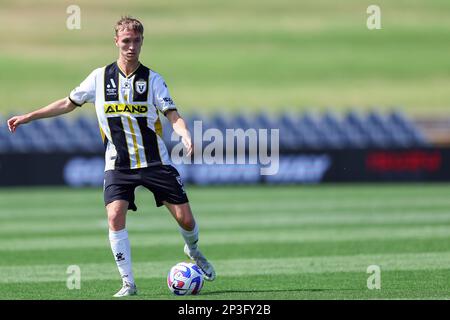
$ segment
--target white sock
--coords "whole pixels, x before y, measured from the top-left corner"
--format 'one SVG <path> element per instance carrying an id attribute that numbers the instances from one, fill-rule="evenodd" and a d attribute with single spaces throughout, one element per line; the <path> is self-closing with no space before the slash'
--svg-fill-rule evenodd
<path id="1" fill-rule="evenodd" d="M 118 231 L 109 230 L 109 238 L 113 255 L 123 282 L 134 284 L 134 279 L 132 269 L 131 256 L 130 243 L 128 237 L 128 233 L 126 229 Z"/>
<path id="2" fill-rule="evenodd" d="M 193 230 L 189 231 L 186 230 L 181 227 L 180 226 L 180 231 L 185 241 L 185 242 L 190 250 L 195 250 L 197 249 L 198 235 L 199 231 L 198 224 L 196 223 Z"/>

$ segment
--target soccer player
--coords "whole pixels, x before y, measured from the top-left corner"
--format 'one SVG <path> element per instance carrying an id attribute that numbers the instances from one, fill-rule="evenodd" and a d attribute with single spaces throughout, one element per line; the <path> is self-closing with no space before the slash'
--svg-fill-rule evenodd
<path id="1" fill-rule="evenodd" d="M 137 186 L 144 186 L 154 194 L 156 206 L 165 205 L 179 224 L 179 228 L 185 242 L 184 253 L 200 267 L 206 280 L 214 280 L 215 272 L 213 267 L 199 250 L 197 245 L 199 229 L 191 210 L 179 173 L 171 164 L 166 146 L 161 138 L 162 133 L 159 112 L 163 113 L 170 121 L 174 130 L 181 138 L 189 156 L 193 151 L 190 134 L 170 95 L 166 84 L 161 75 L 141 64 L 139 57 L 144 38 L 144 29 L 141 22 L 131 17 L 124 17 L 116 23 L 114 40 L 120 54 L 117 61 L 93 71 L 69 96 L 30 113 L 10 118 L 7 122 L 9 130 L 13 132 L 21 125 L 37 119 L 52 117 L 70 112 L 88 102 L 94 103 L 105 148 L 104 198 L 108 219 L 110 245 L 123 283 L 122 287 L 113 297 L 136 295 L 137 291 L 133 274 L 130 247 L 126 225 L 126 216 L 127 210 L 137 211 L 134 192 Z"/>

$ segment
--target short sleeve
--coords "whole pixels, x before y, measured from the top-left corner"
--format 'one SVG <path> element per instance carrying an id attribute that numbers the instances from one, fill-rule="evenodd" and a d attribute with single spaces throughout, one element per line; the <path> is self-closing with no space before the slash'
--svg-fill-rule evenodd
<path id="1" fill-rule="evenodd" d="M 169 110 L 175 110 L 177 109 L 171 97 L 168 89 L 166 84 L 164 80 L 161 75 L 154 73 L 154 78 L 152 82 L 153 86 L 153 104 L 163 113 Z"/>
<path id="2" fill-rule="evenodd" d="M 75 105 L 81 106 L 87 102 L 91 102 L 91 103 L 95 102 L 96 92 L 96 78 L 97 70 L 94 70 L 80 85 L 71 91 L 69 98 Z"/>

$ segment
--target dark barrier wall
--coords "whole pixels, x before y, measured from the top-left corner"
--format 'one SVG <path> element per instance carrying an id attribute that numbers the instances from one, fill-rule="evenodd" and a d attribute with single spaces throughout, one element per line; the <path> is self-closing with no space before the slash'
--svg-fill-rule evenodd
<path id="1" fill-rule="evenodd" d="M 78 175 L 81 180 L 89 182 L 89 179 L 96 182 L 90 185 L 98 185 L 98 177 L 100 177 L 100 182 L 103 183 L 103 168 L 104 164 L 103 155 L 95 154 L 73 154 L 63 153 L 59 154 L 51 153 L 39 153 L 35 154 L 27 153 L 20 153 L 18 154 L 0 154 L 0 185 L 18 186 L 37 185 L 58 185 L 71 184 L 67 178 L 70 174 L 71 169 L 68 165 L 74 161 L 82 161 L 79 166 L 78 170 L 72 172 L 72 174 Z M 92 178 L 83 177 L 89 173 Z M 97 162 L 96 166 L 91 165 L 95 162 Z M 88 185 L 91 183 L 82 183 Z"/>
<path id="2" fill-rule="evenodd" d="M 185 182 L 202 185 L 219 184 L 253 184 L 257 183 L 282 184 L 316 183 L 325 182 L 407 182 L 450 181 L 450 149 L 432 149 L 380 150 L 360 150 L 306 151 L 280 155 L 277 175 L 261 175 L 261 164 L 197 165 L 176 165 Z M 82 186 L 103 186 L 103 154 L 46 154 L 39 154 L 0 154 L 0 186 L 59 185 Z"/>

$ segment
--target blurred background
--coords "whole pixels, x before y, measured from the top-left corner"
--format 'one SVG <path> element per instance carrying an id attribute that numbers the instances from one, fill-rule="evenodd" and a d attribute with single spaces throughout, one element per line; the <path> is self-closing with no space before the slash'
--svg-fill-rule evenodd
<path id="1" fill-rule="evenodd" d="M 121 2 L 101 1 L 79 1 L 75 4 L 80 8 L 80 29 L 70 29 L 66 25 L 74 14 L 68 8 L 75 3 L 68 1 L 1 1 L 0 17 L 7 27 L 1 30 L 0 116 L 3 124 L 0 129 L 0 150 L 3 154 L 18 153 L 102 153 L 103 149 L 98 130 L 93 105 L 87 105 L 73 113 L 58 119 L 46 120 L 22 128 L 14 137 L 6 131 L 5 121 L 9 116 L 30 111 L 65 96 L 95 68 L 108 64 L 116 59 L 117 51 L 113 43 L 113 26 L 120 16 L 129 14 L 142 20 L 145 26 L 145 38 L 141 61 L 164 76 L 180 112 L 187 120 L 191 129 L 194 120 L 203 120 L 205 128 L 219 128 L 223 133 L 226 128 L 279 128 L 281 152 L 286 154 L 317 150 L 331 152 L 332 162 L 324 180 L 375 180 L 381 173 L 337 171 L 332 166 L 343 158 L 354 158 L 368 148 L 392 149 L 397 148 L 447 147 L 450 143 L 450 122 L 447 111 L 450 98 L 450 44 L 447 40 L 450 34 L 449 1 L 380 1 L 376 3 L 381 9 L 381 30 L 369 30 L 367 26 L 369 1 L 240 1 L 199 1 L 130 1 L 125 7 Z M 446 151 L 438 155 L 427 153 L 395 153 L 358 156 L 373 164 L 384 163 L 387 169 L 400 162 L 414 161 L 416 170 L 410 177 L 428 179 L 432 170 L 422 170 L 425 162 L 446 158 Z M 15 176 L 11 182 L 5 176 L 11 170 L 2 170 L 2 184 L 23 184 Z M 170 141 L 171 127 L 164 125 L 164 137 L 171 148 L 174 143 Z M 59 184 L 62 180 L 43 179 L 40 175 L 34 183 Z M 306 177 L 286 182 L 306 182 Z M 187 182 L 194 182 L 186 168 Z M 354 154 L 340 150 L 360 149 Z M 242 177 L 230 178 L 230 182 L 239 182 Z M 94 184 L 101 185 L 101 174 Z M 442 179 L 447 178 L 443 172 L 437 172 Z M 46 157 L 36 161 L 49 163 Z M 408 163 L 396 169 L 407 169 Z M 27 173 L 26 179 L 34 178 Z M 14 157 L 12 163 L 19 164 Z"/>
<path id="2" fill-rule="evenodd" d="M 219 1 L 130 1 L 125 5 L 119 1 L 1 1 L 0 16 L 5 25 L 1 32 L 1 75 L 2 113 L 26 111 L 64 96 L 95 68 L 116 60 L 117 52 L 113 42 L 113 26 L 120 16 L 129 14 L 142 20 L 145 27 L 145 42 L 141 58 L 148 66 L 163 74 L 181 111 L 202 113 L 267 111 L 277 114 L 283 111 L 300 112 L 307 110 L 344 112 L 352 108 L 363 111 L 373 108 L 384 112 L 396 107 L 412 117 L 439 117 L 447 114 L 447 104 L 450 99 L 449 86 L 449 3 L 444 0 L 376 1 L 381 10 L 382 29 L 369 31 L 366 26 L 368 5 L 375 4 L 371 1 L 347 0 L 339 2 L 323 0 L 315 1 L 271 0 Z M 81 8 L 81 30 L 66 29 L 67 8 L 74 3 Z"/>
<path id="3" fill-rule="evenodd" d="M 46 221 L 45 241 L 39 247 L 59 251 L 60 261 L 49 254 L 47 262 L 65 263 L 69 254 L 83 260 L 64 235 L 66 231 L 83 240 L 83 246 L 97 258 L 105 251 L 97 231 L 105 228 L 105 222 L 96 222 L 90 233 L 81 231 L 85 224 L 64 224 L 56 210 L 66 212 L 73 218 L 87 216 L 82 208 L 76 208 L 81 203 L 99 213 L 95 221 L 103 219 L 101 191 L 103 180 L 103 149 L 93 105 L 87 104 L 68 115 L 35 122 L 22 127 L 13 135 L 7 131 L 6 121 L 10 116 L 28 112 L 68 95 L 92 70 L 116 60 L 117 50 L 113 43 L 113 25 L 124 14 L 141 19 L 145 28 L 145 38 L 140 60 L 147 66 L 163 75 L 178 109 L 192 129 L 194 120 L 202 120 L 205 128 L 280 129 L 280 167 L 277 175 L 261 176 L 256 166 L 179 166 L 183 178 L 190 187 L 194 208 L 214 233 L 204 233 L 211 244 L 223 244 L 227 241 L 217 236 L 218 224 L 233 221 L 232 212 L 251 215 L 254 207 L 260 213 L 259 222 L 236 215 L 236 223 L 245 231 L 237 236 L 242 251 L 257 260 L 260 251 L 245 246 L 251 241 L 264 241 L 266 234 L 252 234 L 254 228 L 271 226 L 272 237 L 280 246 L 266 246 L 266 256 L 289 256 L 387 253 L 401 258 L 401 253 L 420 252 L 393 271 L 396 277 L 414 261 L 423 261 L 422 250 L 446 251 L 441 240 L 450 236 L 448 185 L 427 182 L 450 182 L 450 2 L 446 0 L 344 0 L 238 0 L 218 1 L 198 0 L 62 1 L 0 0 L 0 122 L 0 212 L 4 222 L 0 227 L 11 248 L 29 253 L 13 257 L 18 265 L 27 265 L 37 254 L 26 251 L 38 238 L 21 239 L 24 230 L 39 237 L 45 234 L 37 220 Z M 443 293 L 434 287 L 422 296 L 418 292 L 432 282 L 413 283 L 417 291 L 392 292 L 392 297 L 441 297 Z M 381 8 L 381 30 L 368 30 L 366 9 L 374 3 Z M 144 221 L 137 216 L 130 228 L 143 232 L 155 226 L 173 231 L 166 220 Z M 73 3 L 81 8 L 81 29 L 68 30 L 65 23 L 71 14 L 65 11 Z M 19 268 L 25 274 L 21 283 L 24 298 L 36 279 L 34 274 Z M 306 241 L 323 241 L 315 253 L 301 245 Z M 164 123 L 164 137 L 170 149 L 175 144 L 170 141 L 171 127 Z M 137 268 L 143 270 L 144 253 L 136 249 Z M 151 196 L 139 203 L 145 209 L 154 210 Z M 223 275 L 228 275 L 224 265 L 212 252 Z M 347 247 L 339 247 L 336 241 L 354 241 Z M 418 262 L 417 272 L 429 272 L 430 265 L 421 267 Z M 309 296 L 330 297 L 327 293 L 309 292 Z M 302 298 L 305 293 L 300 291 L 286 297 Z M 219 185 L 211 190 L 193 185 Z M 51 273 L 41 281 L 52 281 L 56 275 Z M 353 292 L 343 292 L 339 297 L 352 297 Z M 374 238 L 380 241 L 378 246 L 370 243 Z M 295 238 L 284 239 L 286 231 Z M 292 261 L 293 268 L 304 262 Z M 24 218 L 35 222 L 23 225 Z M 102 276 L 93 272 L 92 280 Z M 310 186 L 324 182 L 325 186 Z M 151 246 L 150 240 L 141 245 Z"/>
<path id="4" fill-rule="evenodd" d="M 0 116 L 3 124 L 0 130 L 0 153 L 102 153 L 103 149 L 99 135 L 93 105 L 88 105 L 67 116 L 32 124 L 20 130 L 14 137 L 7 132 L 4 123 L 9 116 L 30 111 L 65 96 L 95 68 L 108 64 L 116 59 L 117 51 L 113 43 L 113 26 L 120 16 L 129 14 L 142 20 L 145 26 L 145 40 L 140 61 L 164 75 L 180 112 L 187 120 L 191 129 L 194 120 L 202 120 L 205 128 L 217 128 L 224 132 L 226 128 L 280 129 L 280 147 L 283 154 L 318 150 L 332 152 L 330 169 L 324 169 L 325 180 L 374 180 L 385 170 L 385 177 L 391 177 L 397 162 L 397 171 L 408 171 L 408 161 L 414 162 L 415 172 L 404 177 L 429 179 L 431 171 L 422 168 L 428 160 L 441 161 L 447 154 L 413 153 L 360 155 L 361 149 L 382 148 L 447 147 L 450 143 L 450 122 L 447 110 L 450 99 L 450 44 L 447 40 L 450 32 L 448 14 L 450 7 L 447 1 L 379 1 L 381 29 L 369 30 L 367 26 L 369 1 L 248 1 L 131 1 L 125 6 L 119 2 L 103 1 L 80 1 L 76 3 L 80 10 L 79 29 L 67 28 L 67 21 L 74 21 L 69 1 L 2 1 L 0 17 L 7 27 L 1 30 Z M 356 172 L 336 170 L 332 164 L 359 156 L 374 174 L 362 167 Z M 16 173 L 10 182 L 5 175 L 14 171 L 3 169 L 1 184 L 28 184 L 33 175 L 25 174 L 26 181 L 18 181 Z M 312 161 L 282 159 L 289 166 L 313 167 Z M 36 178 L 33 184 L 58 184 L 64 182 L 59 171 L 60 180 Z M 319 182 L 321 177 L 311 180 L 304 176 L 284 182 Z M 171 148 L 174 143 L 170 141 L 171 128 L 165 124 L 164 137 Z M 188 169 L 181 168 L 188 182 L 209 183 L 214 181 L 193 181 Z M 88 172 L 103 165 L 96 159 L 90 162 Z M 239 183 L 242 176 L 225 178 L 225 182 Z M 445 179 L 449 177 L 435 168 L 434 173 Z M 359 149 L 356 153 L 335 151 Z M 101 175 L 92 184 L 101 185 Z M 47 156 L 35 160 L 48 163 Z M 9 162 L 19 165 L 20 161 L 14 158 Z M 252 182 L 263 179 L 253 175 Z M 78 185 L 90 182 L 77 181 Z M 349 167 L 359 166 L 350 162 Z"/>

